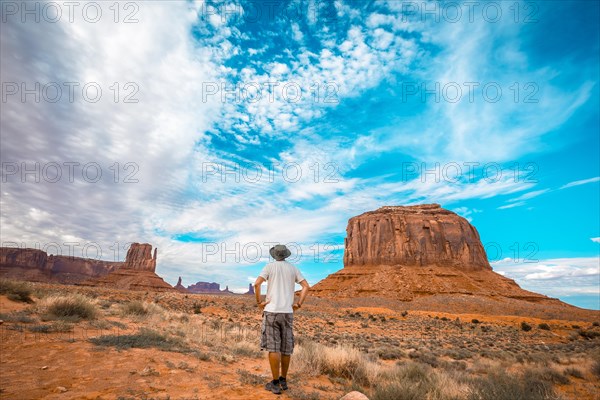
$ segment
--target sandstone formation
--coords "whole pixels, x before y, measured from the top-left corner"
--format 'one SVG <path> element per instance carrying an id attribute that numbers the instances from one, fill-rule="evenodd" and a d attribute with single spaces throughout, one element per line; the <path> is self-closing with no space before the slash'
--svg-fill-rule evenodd
<path id="1" fill-rule="evenodd" d="M 452 294 L 493 296 L 534 301 L 551 300 L 545 296 L 523 290 L 512 280 L 495 273 L 490 266 L 476 229 L 464 218 L 435 204 L 414 206 L 382 207 L 375 211 L 364 213 L 349 220 L 345 242 L 344 268 L 314 285 L 310 293 L 323 297 L 379 297 L 407 301 L 423 296 Z"/>
<path id="2" fill-rule="evenodd" d="M 201 281 L 194 284 L 188 286 L 187 289 L 189 292 L 196 293 L 220 293 L 220 284 L 213 282 L 212 283 L 204 282 Z"/>
<path id="3" fill-rule="evenodd" d="M 176 289 L 181 292 L 188 292 L 188 291 L 182 284 L 182 278 L 180 277 L 179 276 L 177 284 L 173 287 Z"/>
<path id="4" fill-rule="evenodd" d="M 233 294 L 233 292 L 228 289 L 228 286 L 223 290 L 220 289 L 220 284 L 214 282 L 210 283 L 201 281 L 187 287 L 187 291 L 192 293 L 203 294 Z"/>
<path id="5" fill-rule="evenodd" d="M 81 282 L 87 279 L 103 276 L 121 267 L 123 263 L 59 255 L 49 255 L 44 251 L 37 249 L 9 247 L 0 247 L 0 276 L 11 279 L 15 279 L 45 282 L 54 282 L 68 284 L 73 284 Z"/>
<path id="6" fill-rule="evenodd" d="M 124 268 L 135 270 L 147 271 L 154 272 L 156 267 L 157 252 L 157 248 L 154 249 L 154 254 L 152 255 L 152 244 L 145 244 L 133 243 L 128 250 L 124 266 Z"/>
<path id="7" fill-rule="evenodd" d="M 250 283 L 249 284 L 248 290 L 245 294 L 249 295 L 253 295 L 255 294 L 254 290 L 254 286 Z"/>
<path id="8" fill-rule="evenodd" d="M 477 231 L 467 220 L 450 211 L 446 210 L 435 204 L 430 205 L 399 207 L 383 207 L 373 212 L 368 212 L 349 220 L 345 242 L 344 266 L 377 266 L 382 265 L 425 266 L 430 265 L 452 267 L 465 271 L 491 270 Z"/>
<path id="9" fill-rule="evenodd" d="M 126 259 L 121 268 L 118 269 L 105 276 L 85 281 L 83 285 L 110 287 L 120 289 L 135 290 L 158 291 L 171 291 L 176 290 L 155 273 L 157 257 L 157 248 L 152 254 L 152 245 L 146 244 L 133 243 L 130 247 L 127 253 Z"/>

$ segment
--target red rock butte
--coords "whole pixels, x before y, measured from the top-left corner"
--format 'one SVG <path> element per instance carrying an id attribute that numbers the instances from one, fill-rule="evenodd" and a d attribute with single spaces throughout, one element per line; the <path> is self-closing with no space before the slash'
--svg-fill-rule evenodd
<path id="1" fill-rule="evenodd" d="M 157 258 L 157 249 L 152 250 L 152 244 L 131 243 L 124 262 L 111 262 L 70 256 L 50 255 L 39 249 L 0 247 L 0 276 L 7 278 L 25 280 L 56 283 L 111 287 L 120 289 L 162 291 L 174 290 L 175 289 L 155 273 Z"/>
<path id="2" fill-rule="evenodd" d="M 152 253 L 152 244 L 147 244 L 133 243 L 128 250 L 125 262 L 122 267 L 104 276 L 88 280 L 81 283 L 83 285 L 108 287 L 120 289 L 133 290 L 162 291 L 172 291 L 176 290 L 155 273 L 157 258 L 157 248 Z"/>
<path id="3" fill-rule="evenodd" d="M 524 300 L 528 302 L 549 302 L 565 304 L 555 299 L 521 289 L 514 281 L 494 272 L 489 264 L 477 230 L 464 218 L 435 204 L 411 206 L 387 206 L 353 217 L 348 222 L 344 256 L 344 268 L 314 285 L 310 293 L 320 297 L 357 298 L 375 297 L 406 301 L 441 295 L 448 299 L 461 295 Z"/>
<path id="4" fill-rule="evenodd" d="M 465 219 L 452 212 L 442 208 L 436 204 L 417 206 L 387 206 L 372 212 L 367 212 L 349 220 L 345 242 L 344 266 L 394 265 L 413 266 L 442 266 L 453 267 L 467 271 L 491 270 L 477 230 Z"/>

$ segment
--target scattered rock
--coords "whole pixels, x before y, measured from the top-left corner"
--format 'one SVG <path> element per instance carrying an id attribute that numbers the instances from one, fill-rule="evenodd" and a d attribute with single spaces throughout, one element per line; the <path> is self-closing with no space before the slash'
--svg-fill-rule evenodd
<path id="1" fill-rule="evenodd" d="M 59 392 L 62 393 L 67 392 L 67 389 L 65 387 L 59 386 L 55 389 Z"/>
<path id="2" fill-rule="evenodd" d="M 41 370 L 45 370 L 48 369 L 48 366 L 43 366 L 42 365 Z"/>
<path id="3" fill-rule="evenodd" d="M 161 374 L 153 368 L 149 366 L 147 366 L 140 374 L 140 376 L 158 376 Z"/>
<path id="4" fill-rule="evenodd" d="M 369 398 L 363 394 L 357 391 L 352 391 L 340 398 L 340 400 L 369 400 Z"/>

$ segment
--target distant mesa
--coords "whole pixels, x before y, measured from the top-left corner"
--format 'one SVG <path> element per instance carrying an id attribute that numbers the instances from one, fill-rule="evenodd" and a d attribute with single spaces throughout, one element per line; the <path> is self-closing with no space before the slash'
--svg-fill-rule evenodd
<path id="1" fill-rule="evenodd" d="M 235 294 L 227 288 L 228 286 L 223 290 L 220 289 L 220 284 L 213 282 L 212 283 L 200 281 L 187 287 L 187 291 L 198 294 Z"/>
<path id="2" fill-rule="evenodd" d="M 27 248 L 0 247 L 0 276 L 5 278 L 43 282 L 112 287 L 122 289 L 164 291 L 173 290 L 173 288 L 155 273 L 157 257 L 157 248 L 152 253 L 152 245 L 148 244 L 133 243 L 129 248 L 124 262 L 111 262 L 78 257 L 49 255 L 42 250 Z"/>
<path id="3" fill-rule="evenodd" d="M 311 294 L 322 297 L 364 298 L 375 297 L 407 301 L 426 298 L 436 295 L 441 295 L 448 299 L 455 299 L 462 295 L 525 300 L 529 302 L 553 302 L 565 304 L 555 299 L 521 289 L 514 281 L 492 271 L 477 231 L 467 220 L 437 204 L 427 204 L 414 206 L 386 206 L 349 219 L 347 229 L 343 269 L 327 277 L 312 287 Z"/>

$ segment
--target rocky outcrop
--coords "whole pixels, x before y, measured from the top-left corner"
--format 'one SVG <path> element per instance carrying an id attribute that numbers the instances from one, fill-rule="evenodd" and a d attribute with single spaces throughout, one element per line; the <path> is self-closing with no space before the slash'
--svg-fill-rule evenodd
<path id="1" fill-rule="evenodd" d="M 187 287 L 187 291 L 192 293 L 203 294 L 235 294 L 227 288 L 228 286 L 223 290 L 220 289 L 220 283 L 211 282 L 213 283 L 199 281 L 195 284 L 191 285 Z"/>
<path id="2" fill-rule="evenodd" d="M 90 278 L 103 276 L 121 267 L 123 263 L 60 255 L 49 255 L 44 251 L 38 249 L 6 247 L 0 247 L 0 275 L 6 278 L 45 282 L 53 282 L 69 284 L 78 283 Z"/>
<path id="3" fill-rule="evenodd" d="M 157 248 L 154 249 L 154 253 L 152 256 L 152 244 L 145 244 L 133 243 L 128 250 L 124 266 L 124 268 L 135 270 L 155 272 L 157 256 Z"/>
<path id="4" fill-rule="evenodd" d="M 46 265 L 46 261 L 48 256 L 47 253 L 41 250 L 28 248 L 0 247 L 0 265 L 11 265 L 26 268 L 44 270 Z"/>
<path id="5" fill-rule="evenodd" d="M 152 254 L 152 245 L 148 244 L 133 243 L 128 250 L 126 259 L 121 268 L 118 269 L 105 276 L 83 282 L 82 284 L 93 286 L 99 286 L 130 290 L 163 291 L 171 291 L 176 290 L 155 273 L 157 257 L 157 248 Z"/>
<path id="6" fill-rule="evenodd" d="M 434 204 L 406 207 L 386 207 L 351 218 L 348 223 L 344 257 L 344 268 L 314 285 L 310 293 L 322 297 L 372 297 L 391 298 L 402 301 L 411 301 L 418 297 L 436 295 L 467 295 L 496 296 L 531 301 L 542 301 L 550 298 L 523 290 L 512 280 L 495 273 L 489 264 L 477 230 L 465 219 Z"/>
<path id="7" fill-rule="evenodd" d="M 250 283 L 249 284 L 248 290 L 245 294 L 249 295 L 253 295 L 255 294 L 254 290 L 254 286 Z"/>
<path id="8" fill-rule="evenodd" d="M 189 292 L 196 293 L 219 293 L 221 292 L 220 288 L 220 284 L 213 282 L 212 283 L 200 281 L 194 284 L 188 286 L 187 289 Z"/>
<path id="9" fill-rule="evenodd" d="M 180 277 L 179 276 L 177 284 L 173 287 L 177 290 L 181 292 L 188 292 L 188 291 L 182 284 L 182 278 Z"/>
<path id="10" fill-rule="evenodd" d="M 1 247 L 0 252 L 0 275 L 6 278 L 44 282 L 112 287 L 123 289 L 157 291 L 173 290 L 173 288 L 155 273 L 157 257 L 157 250 L 152 251 L 152 245 L 148 244 L 133 243 L 128 250 L 125 262 L 114 262 L 76 257 L 56 255 L 49 255 L 43 251 L 35 249 Z"/>
<path id="11" fill-rule="evenodd" d="M 452 267 L 467 271 L 491 270 L 477 231 L 467 220 L 450 211 L 443 209 L 436 203 L 431 205 L 386 207 L 354 217 L 349 220 L 345 242 L 344 267 L 361 266 L 399 265 L 406 266 L 441 266 Z"/>

